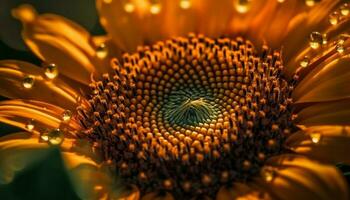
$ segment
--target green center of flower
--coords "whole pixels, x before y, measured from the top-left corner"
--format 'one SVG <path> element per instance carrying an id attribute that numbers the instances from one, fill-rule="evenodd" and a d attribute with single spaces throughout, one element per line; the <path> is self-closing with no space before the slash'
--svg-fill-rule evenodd
<path id="1" fill-rule="evenodd" d="M 218 112 L 217 107 L 214 102 L 214 99 L 210 93 L 210 92 L 204 89 L 189 88 L 187 89 L 181 89 L 170 93 L 169 97 L 165 100 L 163 112 L 164 112 L 165 118 L 170 124 L 176 124 L 181 126 L 188 125 L 196 125 L 202 123 L 208 123 L 215 118 Z"/>

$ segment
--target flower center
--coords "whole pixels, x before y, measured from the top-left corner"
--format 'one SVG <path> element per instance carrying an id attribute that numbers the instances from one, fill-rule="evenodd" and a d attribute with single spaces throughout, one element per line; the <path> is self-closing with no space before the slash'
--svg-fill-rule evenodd
<path id="1" fill-rule="evenodd" d="M 167 99 L 165 99 L 163 112 L 165 120 L 170 124 L 174 124 L 182 126 L 197 125 L 201 123 L 208 123 L 215 118 L 218 112 L 217 106 L 213 101 L 214 99 L 209 90 L 199 89 L 192 87 L 187 88 L 181 87 L 182 88 L 171 93 Z"/>
<path id="2" fill-rule="evenodd" d="M 117 173 L 124 183 L 137 185 L 143 193 L 158 190 L 171 192 L 177 198 L 190 198 L 201 195 L 213 196 L 220 187 L 235 181 L 247 181 L 257 175 L 266 158 L 284 152 L 282 144 L 288 134 L 296 129 L 292 121 L 291 94 L 294 84 L 282 77 L 283 64 L 279 52 L 271 53 L 264 45 L 259 55 L 250 42 L 239 38 L 235 40 L 225 38 L 213 39 L 202 36 L 189 35 L 188 37 L 169 40 L 150 46 L 140 47 L 137 53 L 131 55 L 125 54 L 121 62 L 114 60 L 113 67 L 115 71 L 114 75 L 105 74 L 102 80 L 91 82 L 92 92 L 86 107 L 78 107 L 79 118 L 84 130 L 80 133 L 81 137 L 89 139 L 102 153 L 104 159 L 115 164 Z"/>

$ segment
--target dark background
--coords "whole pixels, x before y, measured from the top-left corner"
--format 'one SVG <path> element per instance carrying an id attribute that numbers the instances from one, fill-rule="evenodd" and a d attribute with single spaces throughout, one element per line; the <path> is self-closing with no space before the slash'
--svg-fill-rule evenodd
<path id="1" fill-rule="evenodd" d="M 25 45 L 21 37 L 21 23 L 11 16 L 11 10 L 21 4 L 30 4 L 34 6 L 39 13 L 53 13 L 61 15 L 76 22 L 88 30 L 94 35 L 100 35 L 105 34 L 105 32 L 99 23 L 98 16 L 95 5 L 95 0 L 1 0 L 0 5 L 0 60 L 11 59 L 26 61 L 40 66 L 41 62 Z M 0 123 L 0 136 L 8 134 L 13 132 L 20 131 L 18 128 Z M 338 168 L 343 171 L 345 176 L 350 184 L 350 167 L 339 163 Z M 0 100 L 5 100 L 5 97 L 0 96 Z"/>

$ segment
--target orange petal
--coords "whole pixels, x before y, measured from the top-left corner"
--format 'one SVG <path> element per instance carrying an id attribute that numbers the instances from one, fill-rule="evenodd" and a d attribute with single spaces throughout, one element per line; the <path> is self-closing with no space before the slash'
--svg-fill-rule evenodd
<path id="1" fill-rule="evenodd" d="M 312 26 L 312 29 L 304 29 L 308 32 L 301 33 L 299 27 L 311 16 L 306 13 L 302 13 L 295 17 L 290 24 L 292 24 L 293 29 L 291 37 L 286 37 L 286 43 L 290 42 L 291 45 L 302 44 L 293 49 L 289 49 L 285 48 L 286 51 L 293 52 L 288 55 L 285 54 L 286 72 L 286 76 L 291 76 L 300 67 L 300 63 L 302 59 L 307 55 L 310 59 L 310 63 L 307 69 L 303 69 L 303 74 L 306 70 L 306 74 L 310 72 L 314 65 L 316 66 L 321 63 L 326 59 L 330 61 L 338 58 L 331 59 L 328 57 L 333 56 L 338 54 L 335 48 L 336 43 L 337 44 L 339 36 L 344 33 L 348 32 L 350 22 L 349 18 L 343 20 L 336 25 L 330 25 L 328 16 L 331 12 L 328 10 L 336 10 L 339 5 L 342 1 L 324 1 L 325 4 L 333 4 L 326 8 L 328 11 L 316 13 L 316 17 L 312 17 L 312 19 L 317 19 L 317 14 L 323 15 L 324 19 L 320 22 L 322 25 L 318 25 Z M 309 44 L 309 38 L 311 33 L 315 31 L 325 35 L 327 40 L 327 44 L 323 44 L 320 48 L 316 50 L 311 48 Z M 293 37 L 300 37 L 299 41 L 293 41 Z M 296 34 L 300 33 L 304 35 L 304 39 Z M 349 47 L 349 43 L 343 45 Z M 301 73 L 301 78 L 305 77 Z M 346 51 L 343 53 L 346 54 Z"/>
<path id="2" fill-rule="evenodd" d="M 350 165 L 350 158 L 348 155 L 350 148 L 350 127 L 344 126 L 316 126 L 314 127 L 310 127 L 303 131 L 298 132 L 292 135 L 288 138 L 286 142 L 286 146 L 287 146 L 297 153 L 305 155 L 313 159 L 316 159 L 320 161 L 335 164 L 340 162 L 344 162 Z"/>
<path id="3" fill-rule="evenodd" d="M 38 100 L 50 103 L 69 109 L 74 109 L 77 102 L 78 93 L 58 77 L 57 76 L 54 80 L 46 79 L 43 69 L 22 61 L 5 60 L 0 62 L 0 94 L 9 98 L 14 98 L 29 99 Z M 28 86 L 24 87 L 25 80 L 28 76 L 34 80 L 33 84 Z"/>
<path id="4" fill-rule="evenodd" d="M 350 84 L 350 73 L 349 68 L 350 56 L 348 55 L 341 58 L 334 59 L 328 62 L 326 61 L 317 67 L 308 74 L 298 85 L 293 92 L 293 98 L 297 103 L 314 102 L 321 102 L 326 101 L 337 100 L 346 98 L 350 98 L 350 87 L 347 86 Z"/>
<path id="5" fill-rule="evenodd" d="M 350 124 L 349 118 L 350 116 L 350 109 L 349 105 L 350 99 L 346 99 L 342 100 L 329 102 L 317 103 L 305 108 L 298 112 L 297 117 L 295 121 L 297 124 L 304 125 L 345 125 Z"/>
<path id="6" fill-rule="evenodd" d="M 28 5 L 23 5 L 13 10 L 13 15 L 17 18 L 22 21 L 24 27 L 22 34 L 25 42 L 36 55 L 47 63 L 54 63 L 60 68 L 60 73 L 80 82 L 86 84 L 90 83 L 90 75 L 96 72 L 105 70 L 105 66 L 95 66 L 100 62 L 96 62 L 96 48 L 91 45 L 90 40 L 90 34 L 83 28 L 69 20 L 56 15 L 50 14 L 37 15 L 34 9 Z"/>
<path id="7" fill-rule="evenodd" d="M 112 38 L 116 45 L 124 50 L 131 51 L 136 50 L 136 46 L 143 44 L 143 40 L 138 16 L 132 14 L 128 14 L 126 10 L 124 10 L 124 1 L 111 1 L 97 0 L 97 6 L 100 16 L 100 21 Z M 131 1 L 132 10 L 136 9 L 140 16 L 149 9 L 149 3 L 142 0 L 137 1 Z"/>
<path id="8" fill-rule="evenodd" d="M 287 30 L 286 29 L 287 34 L 283 43 L 284 49 L 284 55 L 287 62 L 295 55 L 303 49 L 308 47 L 308 39 L 311 32 L 315 31 L 319 31 L 321 32 L 331 26 L 328 21 L 328 17 L 332 10 L 335 10 L 336 7 L 339 6 L 340 2 L 339 0 L 333 1 L 320 1 L 308 11 L 297 14 L 294 15 L 294 19 L 291 19 L 289 24 Z"/>
<path id="9" fill-rule="evenodd" d="M 268 160 L 266 165 L 268 165 L 262 169 L 274 170 L 273 177 L 268 181 L 257 179 L 256 183 L 268 191 L 274 199 L 283 199 L 287 200 L 298 199 L 339 199 L 344 200 L 349 198 L 349 192 L 347 186 L 347 184 L 342 175 L 333 165 L 326 165 L 315 162 L 301 156 L 292 154 L 288 154 L 274 157 Z"/>
<path id="10" fill-rule="evenodd" d="M 288 32 L 287 28 L 288 24 L 295 15 L 306 10 L 305 2 L 299 1 L 284 1 L 282 4 L 275 0 L 259 1 L 252 2 L 246 1 L 234 0 L 235 7 L 235 11 L 232 16 L 229 28 L 230 33 L 242 35 L 244 35 L 254 42 L 255 45 L 261 45 L 266 43 L 274 49 L 279 49 L 282 47 L 281 44 L 285 37 Z M 237 6 L 241 4 L 241 6 Z"/>
<path id="11" fill-rule="evenodd" d="M 13 125 L 26 130 L 31 131 L 38 134 L 41 132 L 53 129 L 59 128 L 63 130 L 66 134 L 70 134 L 79 129 L 78 123 L 73 119 L 68 122 L 64 122 L 62 117 L 65 110 L 59 107 L 50 104 L 37 101 L 23 100 L 9 100 L 5 101 L 0 101 L 0 121 L 6 123 Z"/>
<path id="12" fill-rule="evenodd" d="M 231 0 L 224 0 L 218 3 L 208 0 L 173 1 L 161 0 L 152 2 L 145 0 L 117 1 L 103 0 L 98 0 L 97 5 L 101 18 L 101 23 L 106 29 L 111 36 L 116 45 L 125 51 L 130 52 L 135 51 L 138 45 L 149 44 L 176 36 L 184 36 L 191 32 L 195 32 L 203 34 L 207 36 L 218 37 L 226 33 L 228 23 L 232 15 L 232 9 L 233 5 Z"/>

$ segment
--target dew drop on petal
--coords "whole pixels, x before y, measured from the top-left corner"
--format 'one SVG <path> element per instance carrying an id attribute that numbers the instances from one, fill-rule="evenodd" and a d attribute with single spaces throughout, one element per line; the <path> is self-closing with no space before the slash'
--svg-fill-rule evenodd
<path id="1" fill-rule="evenodd" d="M 330 14 L 329 17 L 329 21 L 331 25 L 337 25 L 339 21 L 339 13 L 338 12 L 334 12 Z"/>
<path id="2" fill-rule="evenodd" d="M 263 178 L 266 182 L 270 182 L 274 179 L 275 175 L 275 172 L 271 169 L 267 168 L 263 168 L 265 169 L 262 169 L 261 173 Z"/>
<path id="3" fill-rule="evenodd" d="M 308 56 L 305 56 L 300 62 L 300 66 L 305 68 L 306 67 L 309 65 L 310 59 Z"/>
<path id="4" fill-rule="evenodd" d="M 316 0 L 305 0 L 305 4 L 310 7 L 311 7 L 315 6 L 318 1 Z"/>
<path id="5" fill-rule="evenodd" d="M 47 142 L 48 140 L 48 131 L 43 131 L 45 132 L 41 132 L 40 135 L 40 140 Z"/>
<path id="6" fill-rule="evenodd" d="M 191 0 L 180 0 L 180 3 L 179 4 L 182 9 L 189 9 L 191 6 Z"/>
<path id="7" fill-rule="evenodd" d="M 322 37 L 322 44 L 325 45 L 328 43 L 328 39 L 327 34 L 323 34 Z"/>
<path id="8" fill-rule="evenodd" d="M 312 142 L 316 144 L 319 143 L 320 139 L 321 141 L 321 135 L 322 137 L 321 133 L 315 132 L 317 133 L 311 133 L 310 136 Z"/>
<path id="9" fill-rule="evenodd" d="M 56 64 L 52 63 L 50 64 L 48 64 L 45 68 L 45 74 L 47 78 L 52 79 L 56 78 L 58 74 L 58 70 Z"/>
<path id="10" fill-rule="evenodd" d="M 96 50 L 96 56 L 101 59 L 105 58 L 108 54 L 108 50 L 106 45 L 103 43 L 99 45 Z"/>
<path id="11" fill-rule="evenodd" d="M 64 122 L 68 122 L 70 120 L 72 116 L 72 112 L 69 110 L 65 110 L 62 115 L 62 118 Z"/>
<path id="12" fill-rule="evenodd" d="M 278 3 L 284 3 L 286 1 L 284 0 L 277 0 Z"/>
<path id="13" fill-rule="evenodd" d="M 244 13 L 248 12 L 250 8 L 251 0 L 235 0 L 235 4 L 234 4 L 236 11 L 240 13 Z"/>
<path id="14" fill-rule="evenodd" d="M 340 7 L 340 13 L 344 16 L 345 16 L 349 15 L 350 11 L 350 9 L 349 4 L 345 3 Z"/>
<path id="15" fill-rule="evenodd" d="M 131 2 L 128 2 L 124 4 L 124 10 L 128 13 L 132 13 L 135 9 L 135 5 Z"/>
<path id="16" fill-rule="evenodd" d="M 64 138 L 64 133 L 59 129 L 55 129 L 48 132 L 48 140 L 47 140 L 50 145 L 59 145 L 63 142 Z"/>
<path id="17" fill-rule="evenodd" d="M 338 37 L 337 44 L 344 44 L 345 40 L 347 39 L 346 36 L 342 35 L 341 35 Z"/>
<path id="18" fill-rule="evenodd" d="M 320 47 L 323 42 L 323 37 L 321 33 L 317 32 L 312 32 L 310 35 L 310 43 L 309 41 L 310 46 L 312 49 L 316 49 Z"/>
<path id="19" fill-rule="evenodd" d="M 27 128 L 30 132 L 31 131 L 35 128 L 34 121 L 33 119 L 32 119 L 28 121 L 26 125 L 26 130 Z"/>
<path id="20" fill-rule="evenodd" d="M 150 13 L 154 15 L 159 14 L 161 10 L 161 4 L 159 3 L 155 3 L 151 5 L 150 8 Z"/>
<path id="21" fill-rule="evenodd" d="M 25 76 L 22 82 L 22 86 L 27 89 L 31 89 L 33 87 L 35 80 L 34 76 L 28 75 L 26 76 Z"/>
<path id="22" fill-rule="evenodd" d="M 342 54 L 345 50 L 344 45 L 342 43 L 338 43 L 336 46 L 336 49 L 338 53 Z"/>

